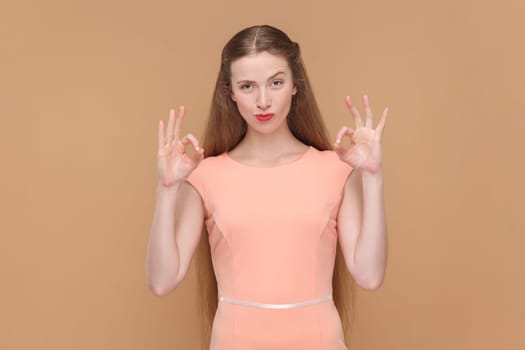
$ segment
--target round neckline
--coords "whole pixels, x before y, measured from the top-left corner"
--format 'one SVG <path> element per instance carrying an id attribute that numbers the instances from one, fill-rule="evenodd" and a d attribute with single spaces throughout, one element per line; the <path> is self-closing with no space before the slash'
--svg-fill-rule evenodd
<path id="1" fill-rule="evenodd" d="M 313 147 L 309 145 L 306 151 L 301 154 L 301 155 L 289 162 L 281 164 L 270 165 L 266 166 L 258 166 L 245 164 L 238 161 L 230 157 L 229 152 L 224 152 L 222 156 L 231 162 L 246 168 L 261 169 L 283 168 L 297 163 L 306 157 L 306 155 L 310 153 L 313 148 Z"/>

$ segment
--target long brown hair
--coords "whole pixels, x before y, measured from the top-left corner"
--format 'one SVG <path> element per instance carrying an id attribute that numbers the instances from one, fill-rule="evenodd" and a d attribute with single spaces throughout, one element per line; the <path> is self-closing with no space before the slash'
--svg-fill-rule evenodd
<path id="1" fill-rule="evenodd" d="M 244 56 L 264 52 L 284 57 L 291 69 L 297 92 L 292 98 L 292 104 L 287 119 L 288 126 L 293 135 L 304 144 L 312 146 L 319 150 L 331 150 L 332 146 L 327 135 L 327 131 L 317 104 L 301 57 L 299 45 L 291 40 L 284 32 L 272 26 L 262 25 L 247 28 L 234 35 L 227 43 L 222 51 L 220 68 L 212 99 L 208 121 L 203 141 L 204 157 L 215 156 L 232 149 L 242 140 L 246 133 L 247 126 L 231 96 L 231 62 Z M 203 319 L 202 340 L 203 349 L 209 349 L 212 324 L 218 304 L 218 292 L 217 283 L 213 268 L 207 230 L 204 224 L 203 232 L 196 256 L 200 305 Z M 353 318 L 354 285 L 345 264 L 339 243 L 338 242 L 333 277 L 333 299 L 341 319 L 347 345 Z"/>

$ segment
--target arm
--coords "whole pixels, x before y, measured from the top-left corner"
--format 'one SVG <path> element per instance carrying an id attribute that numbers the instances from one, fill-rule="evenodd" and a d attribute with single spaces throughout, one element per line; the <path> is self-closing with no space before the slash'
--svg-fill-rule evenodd
<path id="1" fill-rule="evenodd" d="M 366 115 L 365 121 L 363 121 L 358 110 L 353 104 L 349 96 L 345 98 L 346 105 L 355 117 L 356 131 L 344 125 L 338 133 L 334 149 L 341 159 L 350 165 L 354 170 L 347 180 L 338 217 L 340 243 L 347 266 L 354 279 L 362 288 L 370 290 L 379 288 L 384 280 L 387 257 L 387 233 L 383 194 L 383 180 L 381 140 L 385 125 L 388 112 L 388 108 L 384 109 L 381 119 L 376 129 L 372 129 L 372 112 L 366 94 L 363 98 Z M 342 146 L 341 141 L 344 136 L 350 136 L 351 144 L 347 149 Z"/>
<path id="2" fill-rule="evenodd" d="M 359 286 L 367 290 L 373 290 L 379 288 L 384 280 L 387 260 L 387 231 L 383 195 L 383 174 L 381 170 L 374 174 L 365 172 L 353 171 L 345 184 L 343 197 L 338 217 L 339 240 L 348 269 L 354 279 Z"/>
<path id="3" fill-rule="evenodd" d="M 179 181 L 170 187 L 166 187 L 159 183 L 157 187 L 156 205 L 148 241 L 146 261 L 147 280 L 148 286 L 157 296 L 165 295 L 174 290 L 183 279 L 187 272 L 193 255 L 200 239 L 203 225 L 204 210 L 201 198 L 197 191 L 185 181 Z"/>
<path id="4" fill-rule="evenodd" d="M 192 134 L 188 134 L 179 140 L 179 135 L 185 110 L 183 105 L 179 107 L 179 115 L 175 117 L 175 111 L 171 108 L 167 130 L 165 132 L 163 120 L 159 121 L 157 158 L 159 180 L 157 184 L 155 209 L 147 246 L 146 263 L 147 285 L 155 295 L 164 295 L 175 289 L 184 278 L 201 235 L 203 220 L 204 206 L 198 191 L 187 183 L 186 179 L 197 167 L 203 158 L 204 150 L 199 147 L 198 141 Z M 192 157 L 185 153 L 185 148 L 191 143 L 196 151 Z"/>

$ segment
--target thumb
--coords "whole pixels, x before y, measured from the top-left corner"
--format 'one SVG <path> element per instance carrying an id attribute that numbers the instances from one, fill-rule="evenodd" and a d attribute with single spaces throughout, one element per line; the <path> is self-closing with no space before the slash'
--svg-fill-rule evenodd
<path id="1" fill-rule="evenodd" d="M 342 147 L 340 143 L 335 143 L 334 148 L 334 150 L 339 157 L 342 158 L 346 151 L 346 149 Z"/>

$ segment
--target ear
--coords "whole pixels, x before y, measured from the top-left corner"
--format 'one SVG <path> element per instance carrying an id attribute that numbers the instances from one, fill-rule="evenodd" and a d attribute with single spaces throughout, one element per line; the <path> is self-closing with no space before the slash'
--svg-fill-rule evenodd
<path id="1" fill-rule="evenodd" d="M 231 90 L 230 95 L 231 99 L 235 102 L 237 102 L 237 101 L 233 92 Z"/>
<path id="2" fill-rule="evenodd" d="M 292 95 L 295 95 L 297 92 L 297 88 L 295 84 L 294 85 L 294 86 L 292 90 Z"/>

